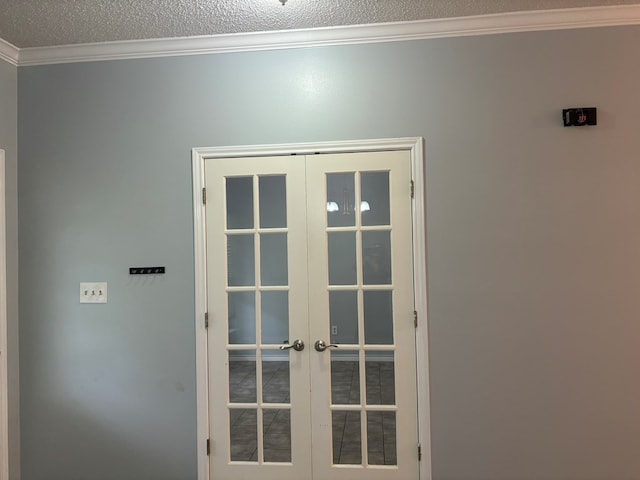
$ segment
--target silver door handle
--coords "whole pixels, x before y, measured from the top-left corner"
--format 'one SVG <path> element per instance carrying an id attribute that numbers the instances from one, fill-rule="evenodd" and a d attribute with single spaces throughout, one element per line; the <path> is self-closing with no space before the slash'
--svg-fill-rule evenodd
<path id="1" fill-rule="evenodd" d="M 317 340 L 314 345 L 316 351 L 321 352 L 325 351 L 326 349 L 331 347 L 333 348 L 337 348 L 340 346 L 333 344 L 327 344 L 322 340 Z"/>
<path id="2" fill-rule="evenodd" d="M 299 339 L 296 339 L 292 344 L 288 344 L 282 345 L 279 347 L 281 351 L 282 350 L 293 349 L 297 351 L 301 351 L 304 350 L 305 345 L 303 341 Z"/>

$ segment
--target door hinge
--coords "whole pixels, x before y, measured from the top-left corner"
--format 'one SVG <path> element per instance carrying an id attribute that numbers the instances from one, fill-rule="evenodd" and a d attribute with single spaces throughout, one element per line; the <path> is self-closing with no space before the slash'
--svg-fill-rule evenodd
<path id="1" fill-rule="evenodd" d="M 206 442 L 206 454 L 209 455 L 210 455 L 210 439 L 207 439 Z"/>
<path id="2" fill-rule="evenodd" d="M 418 461 L 421 461 L 422 459 L 422 450 L 421 445 L 419 442 L 417 445 L 418 459 Z"/>
<path id="3" fill-rule="evenodd" d="M 208 328 L 209 324 L 209 318 L 208 313 L 207 311 L 204 315 L 204 324 L 205 328 Z"/>
<path id="4" fill-rule="evenodd" d="M 417 328 L 418 324 L 418 314 L 416 310 L 414 310 L 413 313 L 414 324 L 414 328 Z"/>
<path id="5" fill-rule="evenodd" d="M 414 198 L 415 192 L 415 184 L 413 180 L 411 180 L 410 183 L 410 190 L 411 198 Z"/>
<path id="6" fill-rule="evenodd" d="M 206 205 L 206 188 L 203 187 L 202 190 L 202 203 Z"/>

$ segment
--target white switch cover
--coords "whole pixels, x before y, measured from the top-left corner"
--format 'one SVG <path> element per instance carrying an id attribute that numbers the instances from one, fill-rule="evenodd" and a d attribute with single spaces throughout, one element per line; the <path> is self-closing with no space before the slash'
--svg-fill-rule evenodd
<path id="1" fill-rule="evenodd" d="M 107 282 L 81 282 L 80 285 L 80 303 L 107 303 Z"/>

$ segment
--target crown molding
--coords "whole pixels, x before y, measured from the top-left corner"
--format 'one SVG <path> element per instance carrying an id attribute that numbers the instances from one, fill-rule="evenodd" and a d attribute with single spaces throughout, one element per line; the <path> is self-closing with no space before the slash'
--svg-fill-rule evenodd
<path id="1" fill-rule="evenodd" d="M 0 60 L 3 60 L 15 66 L 19 65 L 18 64 L 19 56 L 19 49 L 13 45 L 0 38 Z"/>
<path id="2" fill-rule="evenodd" d="M 0 44 L 0 58 L 8 57 L 10 62 L 23 66 L 112 60 L 271 50 L 426 39 L 550 30 L 602 27 L 640 24 L 640 5 L 589 7 L 518 12 L 440 19 L 306 29 L 161 39 L 122 41 L 18 49 L 5 42 Z"/>

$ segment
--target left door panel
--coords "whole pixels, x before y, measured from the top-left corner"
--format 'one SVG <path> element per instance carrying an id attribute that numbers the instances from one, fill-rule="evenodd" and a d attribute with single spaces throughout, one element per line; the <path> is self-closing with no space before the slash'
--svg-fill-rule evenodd
<path id="1" fill-rule="evenodd" d="M 211 449 L 210 478 L 218 480 L 250 478 L 292 480 L 311 477 L 311 453 L 309 378 L 309 348 L 287 348 L 299 340 L 308 338 L 308 311 L 305 182 L 305 158 L 283 157 L 206 160 L 205 167 L 207 197 L 206 220 L 207 244 L 207 288 L 209 309 L 208 352 Z"/>

